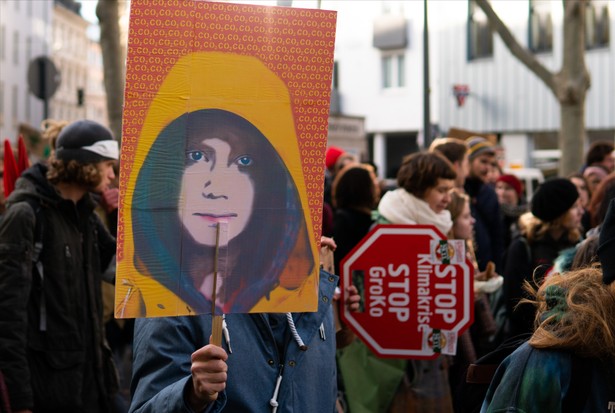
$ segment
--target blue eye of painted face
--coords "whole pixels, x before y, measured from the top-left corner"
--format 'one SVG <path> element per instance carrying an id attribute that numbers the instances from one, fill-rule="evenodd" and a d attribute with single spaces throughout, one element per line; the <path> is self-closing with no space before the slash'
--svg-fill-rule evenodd
<path id="1" fill-rule="evenodd" d="M 188 160 L 196 162 L 199 161 L 203 160 L 207 161 L 208 160 L 204 152 L 200 151 L 190 151 L 186 153 L 186 155 Z"/>
<path id="2" fill-rule="evenodd" d="M 236 161 L 235 161 L 238 166 L 250 166 L 253 162 L 252 158 L 249 156 L 245 155 L 237 158 Z"/>

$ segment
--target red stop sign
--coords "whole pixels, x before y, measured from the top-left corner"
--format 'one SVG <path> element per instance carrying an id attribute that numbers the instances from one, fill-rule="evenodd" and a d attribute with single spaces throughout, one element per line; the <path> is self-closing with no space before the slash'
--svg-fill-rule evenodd
<path id="1" fill-rule="evenodd" d="M 350 312 L 344 308 L 341 317 L 375 354 L 384 357 L 433 359 L 440 354 L 455 354 L 457 339 L 473 322 L 473 266 L 466 256 L 463 241 L 455 240 L 448 241 L 436 227 L 429 225 L 378 225 L 347 255 L 340 265 L 342 281 L 342 300 L 344 300 L 345 288 L 352 284 L 356 285 L 363 299 L 360 312 Z"/>

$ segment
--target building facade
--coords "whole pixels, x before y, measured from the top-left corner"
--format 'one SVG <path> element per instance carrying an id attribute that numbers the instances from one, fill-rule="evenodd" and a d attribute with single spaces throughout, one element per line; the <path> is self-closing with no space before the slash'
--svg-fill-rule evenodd
<path id="1" fill-rule="evenodd" d="M 496 134 L 505 150 L 505 166 L 552 168 L 557 165 L 558 151 L 558 131 L 560 127 L 559 103 L 541 80 L 510 53 L 499 36 L 489 30 L 485 15 L 472 1 L 450 2 L 446 4 L 449 13 L 443 15 L 434 34 L 437 38 L 438 67 L 437 76 L 441 89 L 439 96 L 439 123 L 443 132 L 455 127 L 479 132 Z M 586 43 L 585 62 L 591 77 L 591 85 L 586 97 L 586 113 L 587 147 L 593 140 L 615 140 L 615 43 L 612 35 L 615 31 L 615 0 L 590 0 L 587 5 L 585 36 Z M 518 0 L 514 1 L 492 1 L 492 6 L 522 46 L 533 52 L 540 62 L 555 73 L 561 69 L 563 50 L 563 2 L 544 0 Z M 455 85 L 465 87 L 468 93 L 462 106 L 458 104 L 453 90 Z"/>
<path id="2" fill-rule="evenodd" d="M 88 82 L 88 61 L 90 46 L 87 36 L 87 31 L 89 24 L 79 13 L 79 4 L 69 2 L 55 1 L 53 17 L 53 50 L 52 59 L 61 74 L 62 82 L 51 100 L 49 116 L 54 119 L 72 121 L 86 117 L 86 89 Z"/>
<path id="3" fill-rule="evenodd" d="M 379 166 L 378 171 L 381 177 L 394 176 L 396 169 L 400 164 L 402 155 L 418 150 L 422 146 L 423 112 L 423 3 L 419 1 L 344 1 L 322 0 L 319 6 L 325 9 L 338 11 L 337 24 L 332 113 L 336 115 L 363 117 L 365 132 L 369 150 L 367 156 Z M 295 6 L 302 7 L 302 3 L 294 2 Z M 438 102 L 432 102 L 432 111 Z"/>
<path id="4" fill-rule="evenodd" d="M 508 51 L 498 35 L 490 31 L 486 18 L 472 0 L 384 1 L 350 2 L 323 0 L 320 7 L 338 11 L 338 26 L 335 51 L 336 71 L 333 96 L 340 114 L 364 117 L 370 155 L 380 167 L 382 176 L 392 177 L 402 155 L 423 148 L 423 58 L 424 4 L 428 9 L 430 82 L 429 86 L 432 132 L 444 136 L 453 128 L 495 135 L 504 150 L 505 166 L 549 168 L 556 164 L 558 156 L 559 104 L 546 86 Z M 615 32 L 615 0 L 591 0 L 588 4 L 586 23 L 586 63 L 593 82 L 586 99 L 587 146 L 594 140 L 613 140 L 615 135 L 615 45 L 611 34 Z M 563 36 L 562 31 L 563 11 L 562 2 L 546 0 L 492 0 L 492 6 L 522 45 L 533 51 L 541 62 L 551 70 L 558 71 L 562 61 Z"/>
<path id="5" fill-rule="evenodd" d="M 43 103 L 29 92 L 27 77 L 29 63 L 38 56 L 49 56 L 52 49 L 51 32 L 51 19 L 53 12 L 53 2 L 41 1 L 0 0 L 0 138 L 16 142 L 20 130 L 33 128 L 37 129 L 43 119 Z"/>

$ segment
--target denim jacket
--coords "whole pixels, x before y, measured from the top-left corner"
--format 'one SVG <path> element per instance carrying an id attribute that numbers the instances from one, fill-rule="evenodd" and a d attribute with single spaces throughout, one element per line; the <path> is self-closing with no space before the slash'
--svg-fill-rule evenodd
<path id="1" fill-rule="evenodd" d="M 223 339 L 223 346 L 229 355 L 227 362 L 228 372 L 226 389 L 205 412 L 272 412 L 270 401 L 273 397 L 278 375 L 282 374 L 277 400 L 278 405 L 277 413 L 319 413 L 334 412 L 337 389 L 335 357 L 335 330 L 331 304 L 338 277 L 321 270 L 319 290 L 319 307 L 316 313 L 293 313 L 298 334 L 309 349 L 303 352 L 292 338 L 287 342 L 284 355 L 278 354 L 272 330 L 263 314 L 230 314 L 226 316 L 232 352 L 229 352 L 228 343 Z M 140 319 L 136 321 L 135 330 L 131 412 L 192 412 L 184 400 L 184 387 L 190 384 L 191 353 L 208 344 L 211 333 L 211 315 Z M 320 332 L 321 323 L 324 328 L 324 334 Z"/>

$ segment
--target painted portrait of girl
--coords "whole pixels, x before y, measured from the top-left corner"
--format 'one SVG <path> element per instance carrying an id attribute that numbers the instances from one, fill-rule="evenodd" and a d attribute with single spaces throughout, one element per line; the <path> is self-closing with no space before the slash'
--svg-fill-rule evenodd
<path id="1" fill-rule="evenodd" d="M 132 172 L 126 188 L 124 218 L 131 229 L 125 238 L 125 260 L 118 264 L 118 277 L 124 289 L 118 296 L 117 313 L 125 317 L 208 313 L 212 311 L 211 303 L 216 271 L 216 307 L 219 312 L 258 312 L 276 310 L 304 311 L 311 306 L 317 283 L 316 244 L 311 238 L 312 231 L 299 154 L 288 92 L 283 82 L 256 58 L 213 52 L 199 52 L 180 59 L 169 73 L 150 107 L 139 141 Z M 195 70 L 199 65 L 207 70 Z M 190 93 L 188 99 L 182 92 Z"/>

